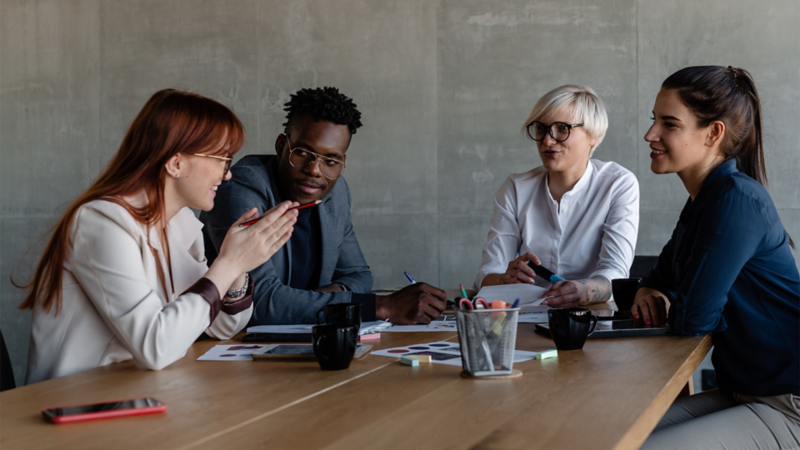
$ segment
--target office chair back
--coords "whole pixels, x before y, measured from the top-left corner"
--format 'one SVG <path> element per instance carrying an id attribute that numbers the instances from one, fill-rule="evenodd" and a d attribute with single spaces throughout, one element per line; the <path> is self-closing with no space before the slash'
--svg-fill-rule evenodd
<path id="1" fill-rule="evenodd" d="M 13 370 L 7 349 L 1 330 L 0 332 L 0 392 L 10 389 L 12 389 L 16 387 Z"/>

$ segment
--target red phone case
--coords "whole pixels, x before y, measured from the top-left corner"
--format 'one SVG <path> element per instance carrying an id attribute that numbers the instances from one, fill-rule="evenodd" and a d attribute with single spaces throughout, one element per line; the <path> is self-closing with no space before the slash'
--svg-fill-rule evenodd
<path id="1" fill-rule="evenodd" d="M 101 402 L 86 404 L 62 406 L 51 408 L 44 408 L 41 415 L 47 420 L 53 423 L 59 424 L 119 417 L 137 415 L 157 413 L 166 411 L 167 405 L 160 401 L 161 405 L 114 410 L 59 416 L 49 414 L 45 411 L 56 409 L 101 404 L 117 402 L 117 401 L 110 402 Z M 118 402 L 136 400 L 139 399 L 123 399 Z"/>

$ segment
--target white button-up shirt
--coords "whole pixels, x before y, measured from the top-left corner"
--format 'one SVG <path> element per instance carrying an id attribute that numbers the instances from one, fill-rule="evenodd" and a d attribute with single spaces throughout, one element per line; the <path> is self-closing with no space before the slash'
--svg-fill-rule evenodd
<path id="1" fill-rule="evenodd" d="M 505 273 L 510 261 L 527 252 L 533 253 L 540 259 L 543 266 L 568 280 L 583 279 L 599 276 L 610 279 L 627 277 L 633 260 L 639 221 L 639 191 L 637 179 L 630 171 L 615 163 L 590 159 L 586 170 L 573 189 L 563 195 L 560 204 L 553 199 L 548 186 L 546 169 L 540 166 L 528 172 L 509 176 L 497 192 L 487 241 L 483 249 L 482 262 L 474 287 L 479 290 L 485 276 L 494 273 Z M 549 286 L 550 282 L 536 276 L 536 285 Z"/>

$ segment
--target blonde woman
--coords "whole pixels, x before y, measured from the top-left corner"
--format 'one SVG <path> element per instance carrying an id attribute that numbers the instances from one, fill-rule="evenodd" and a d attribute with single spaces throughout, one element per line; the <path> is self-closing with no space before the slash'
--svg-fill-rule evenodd
<path id="1" fill-rule="evenodd" d="M 518 283 L 529 283 L 548 287 L 545 304 L 555 307 L 574 306 L 607 301 L 611 295 L 611 279 L 627 277 L 633 259 L 639 220 L 639 195 L 638 182 L 632 173 L 614 162 L 604 162 L 590 158 L 604 138 L 608 125 L 607 113 L 601 100 L 590 87 L 566 85 L 550 91 L 537 101 L 524 126 L 527 135 L 535 142 L 542 165 L 526 172 L 509 176 L 497 192 L 487 241 L 483 249 L 482 263 L 474 287 Z M 566 279 L 553 284 L 535 275 L 529 263 L 541 265 Z"/>

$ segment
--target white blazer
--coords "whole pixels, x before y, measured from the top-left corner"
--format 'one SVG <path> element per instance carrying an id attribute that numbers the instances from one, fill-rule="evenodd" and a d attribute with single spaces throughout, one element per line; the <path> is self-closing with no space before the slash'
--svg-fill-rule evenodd
<path id="1" fill-rule="evenodd" d="M 212 320 L 212 305 L 218 295 L 184 293 L 188 288 L 210 282 L 201 279 L 208 270 L 201 231 L 202 225 L 188 208 L 183 208 L 167 225 L 167 235 L 172 263 L 172 281 L 157 232 L 151 228 L 150 241 L 164 269 L 167 293 L 160 283 L 155 257 L 148 244 L 146 227 L 116 203 L 101 200 L 85 204 L 76 213 L 71 225 L 68 256 L 64 264 L 61 311 L 57 314 L 54 306 L 49 313 L 38 307 L 33 310 L 26 384 L 38 382 L 133 358 L 141 365 L 157 371 L 181 358 L 196 339 L 204 332 L 217 339 L 228 339 L 245 327 L 252 315 L 252 296 L 238 302 L 241 312 L 228 314 L 223 310 Z"/>

